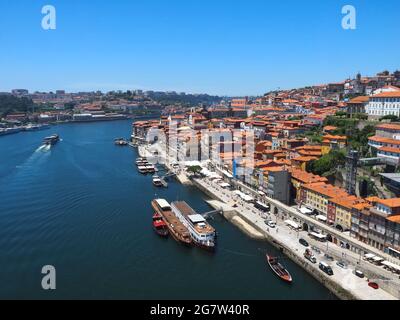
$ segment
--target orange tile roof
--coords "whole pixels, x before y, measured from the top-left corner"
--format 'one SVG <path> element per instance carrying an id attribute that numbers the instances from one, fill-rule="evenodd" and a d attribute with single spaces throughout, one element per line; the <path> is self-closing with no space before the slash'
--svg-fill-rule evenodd
<path id="1" fill-rule="evenodd" d="M 358 198 L 355 196 L 348 195 L 347 197 L 339 196 L 341 197 L 336 197 L 332 199 L 329 201 L 338 205 L 346 208 L 351 210 L 352 208 L 356 208 L 361 210 L 365 208 L 366 207 L 370 206 L 364 199 L 360 198 Z"/>
<path id="2" fill-rule="evenodd" d="M 400 91 L 394 91 L 392 92 L 384 92 L 377 94 L 373 95 L 372 98 L 400 98 Z"/>
<path id="3" fill-rule="evenodd" d="M 387 220 L 388 220 L 395 223 L 400 223 L 400 215 L 395 215 L 397 216 L 392 216 L 387 218 Z"/>
<path id="4" fill-rule="evenodd" d="M 378 130 L 382 129 L 382 130 L 386 129 L 391 130 L 399 130 L 400 132 L 400 124 L 392 123 L 387 123 L 383 124 L 377 125 L 376 129 Z"/>
<path id="5" fill-rule="evenodd" d="M 316 175 L 300 170 L 301 169 L 291 168 L 292 178 L 300 181 L 301 182 L 306 184 L 318 182 L 328 182 L 328 180 L 327 178 Z"/>
<path id="6" fill-rule="evenodd" d="M 322 157 L 322 152 L 320 151 L 312 151 L 300 150 L 298 153 L 302 156 L 309 156 L 318 157 Z"/>
<path id="7" fill-rule="evenodd" d="M 332 198 L 338 197 L 340 196 L 344 197 L 348 196 L 348 194 L 344 189 L 333 186 L 329 184 L 323 183 L 315 183 L 310 184 L 307 184 L 302 187 L 313 192 L 318 193 L 327 197 Z"/>
<path id="8" fill-rule="evenodd" d="M 302 157 L 297 157 L 292 159 L 292 161 L 307 162 L 313 161 L 314 160 L 318 160 L 318 158 L 316 157 L 312 157 L 300 156 Z"/>
<path id="9" fill-rule="evenodd" d="M 387 144 L 400 145 L 400 140 L 397 140 L 383 137 L 377 136 L 374 136 L 369 138 L 369 140 L 376 142 L 378 142 Z"/>
<path id="10" fill-rule="evenodd" d="M 355 98 L 354 98 L 349 101 L 348 103 L 355 104 L 360 104 L 364 103 L 369 102 L 369 96 L 360 96 Z"/>
<path id="11" fill-rule="evenodd" d="M 387 147 L 382 147 L 377 150 L 380 151 L 394 153 L 400 154 L 400 150 L 399 148 Z"/>
<path id="12" fill-rule="evenodd" d="M 395 208 L 400 207 L 400 198 L 394 198 L 392 199 L 377 199 L 379 200 L 375 201 L 383 205 L 391 208 Z"/>
<path id="13" fill-rule="evenodd" d="M 273 167 L 261 168 L 261 169 L 264 173 L 269 172 L 278 172 L 283 171 L 285 170 L 284 166 L 277 166 Z"/>
<path id="14" fill-rule="evenodd" d="M 337 127 L 333 126 L 325 126 L 323 129 L 323 130 L 328 131 L 333 131 L 339 129 Z"/>
<path id="15" fill-rule="evenodd" d="M 345 136 L 338 136 L 330 135 L 326 135 L 322 138 L 328 140 L 347 140 L 347 137 Z"/>
<path id="16" fill-rule="evenodd" d="M 373 206 L 367 202 L 362 202 L 364 203 L 360 203 L 353 205 L 353 209 L 354 208 L 361 211 L 362 210 Z"/>
<path id="17" fill-rule="evenodd" d="M 313 150 L 317 151 L 316 150 L 320 151 L 322 150 L 322 146 L 318 145 L 304 145 L 306 146 L 302 146 L 295 148 L 296 151 L 305 150 Z"/>

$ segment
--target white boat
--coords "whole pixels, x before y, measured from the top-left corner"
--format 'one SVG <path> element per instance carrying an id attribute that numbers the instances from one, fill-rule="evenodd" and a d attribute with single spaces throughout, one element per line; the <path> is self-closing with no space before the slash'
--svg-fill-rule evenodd
<path id="1" fill-rule="evenodd" d="M 159 176 L 153 176 L 153 177 L 152 181 L 154 186 L 159 187 L 163 187 L 163 185 L 162 181 Z"/>
<path id="2" fill-rule="evenodd" d="M 187 229 L 188 229 L 191 236 L 194 244 L 201 248 L 211 251 L 214 251 L 216 247 L 216 232 L 214 228 L 210 225 L 202 215 L 196 213 L 186 202 L 182 201 L 172 202 L 171 207 L 173 212 Z"/>

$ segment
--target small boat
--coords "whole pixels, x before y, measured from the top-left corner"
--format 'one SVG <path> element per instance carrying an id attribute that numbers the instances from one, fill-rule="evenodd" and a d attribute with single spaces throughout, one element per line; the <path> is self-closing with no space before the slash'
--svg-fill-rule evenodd
<path id="1" fill-rule="evenodd" d="M 156 233 L 160 236 L 163 237 L 168 237 L 169 233 L 167 225 L 160 214 L 156 213 L 154 213 L 153 218 L 153 228 Z"/>
<path id="2" fill-rule="evenodd" d="M 149 164 L 147 160 L 143 158 L 138 158 L 136 161 L 136 165 L 139 166 L 145 166 Z"/>
<path id="3" fill-rule="evenodd" d="M 118 138 L 114 140 L 115 145 L 118 146 L 126 146 L 128 145 L 128 141 L 127 141 L 123 138 Z"/>
<path id="4" fill-rule="evenodd" d="M 60 139 L 59 135 L 55 134 L 54 135 L 47 137 L 43 140 L 43 143 L 46 145 L 54 145 L 58 143 Z"/>
<path id="5" fill-rule="evenodd" d="M 154 186 L 159 187 L 163 187 L 163 184 L 159 176 L 155 175 L 154 177 L 153 175 L 152 181 Z"/>
<path id="6" fill-rule="evenodd" d="M 146 174 L 148 173 L 147 168 L 146 166 L 140 166 L 139 165 L 138 170 L 141 174 Z"/>
<path id="7" fill-rule="evenodd" d="M 379 285 L 377 283 L 373 282 L 369 282 L 368 285 L 372 288 L 376 290 L 379 289 Z"/>
<path id="8" fill-rule="evenodd" d="M 155 173 L 156 171 L 155 166 L 153 165 L 146 165 L 145 168 L 146 168 L 146 172 L 149 173 Z"/>
<path id="9" fill-rule="evenodd" d="M 188 230 L 181 222 L 178 218 L 172 211 L 170 204 L 166 200 L 162 199 L 154 199 L 151 204 L 156 213 L 162 216 L 163 220 L 166 224 L 170 234 L 176 241 L 187 246 L 192 246 L 192 239 Z"/>
<path id="10" fill-rule="evenodd" d="M 275 274 L 282 280 L 288 283 L 292 283 L 293 280 L 292 277 L 286 268 L 285 268 L 279 263 L 278 258 L 274 257 L 271 256 L 267 254 L 266 256 L 268 264 Z"/>

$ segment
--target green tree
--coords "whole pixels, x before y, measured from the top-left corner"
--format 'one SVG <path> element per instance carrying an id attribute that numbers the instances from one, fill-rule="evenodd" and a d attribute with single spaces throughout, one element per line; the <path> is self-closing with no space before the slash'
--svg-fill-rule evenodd
<path id="1" fill-rule="evenodd" d="M 381 120 L 379 121 L 390 120 L 390 122 L 399 122 L 399 120 L 400 120 L 398 116 L 394 115 L 387 115 L 385 116 L 379 119 Z"/>
<path id="2" fill-rule="evenodd" d="M 329 154 L 325 155 L 319 159 L 311 162 L 307 166 L 307 171 L 308 171 L 321 176 L 329 176 L 335 173 L 337 168 L 345 164 L 346 158 L 346 154 L 344 150 L 332 150 Z"/>
<path id="3" fill-rule="evenodd" d="M 200 174 L 201 170 L 202 172 L 202 167 L 200 166 L 192 166 L 188 167 L 186 171 L 191 174 L 196 175 Z"/>

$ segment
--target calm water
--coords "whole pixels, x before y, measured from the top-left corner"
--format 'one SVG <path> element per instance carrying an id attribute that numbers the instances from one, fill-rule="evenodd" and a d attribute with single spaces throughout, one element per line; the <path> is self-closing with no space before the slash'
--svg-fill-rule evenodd
<path id="1" fill-rule="evenodd" d="M 181 247 L 173 239 L 160 239 L 152 231 L 150 201 L 155 197 L 163 197 L 170 201 L 179 199 L 184 200 L 201 213 L 210 210 L 199 191 L 171 182 L 169 189 L 155 189 L 151 183 L 151 178 L 138 174 L 133 163 L 137 152 L 130 148 L 120 148 L 113 145 L 114 138 L 130 136 L 131 123 L 127 121 L 104 123 L 59 125 L 48 130 L 0 137 L 0 298 L 63 299 L 67 298 L 88 299 L 314 299 L 334 299 L 327 290 L 292 262 L 284 260 L 296 280 L 291 287 L 280 281 L 267 269 L 262 251 L 277 252 L 267 244 L 251 240 L 229 223 L 218 216 L 212 223 L 219 232 L 219 250 L 214 256 L 198 249 Z M 57 291 L 46 292 L 41 289 L 41 268 L 45 265 L 54 265 L 57 270 Z M 59 133 L 63 140 L 49 150 L 38 149 L 44 137 L 55 132 Z"/>

